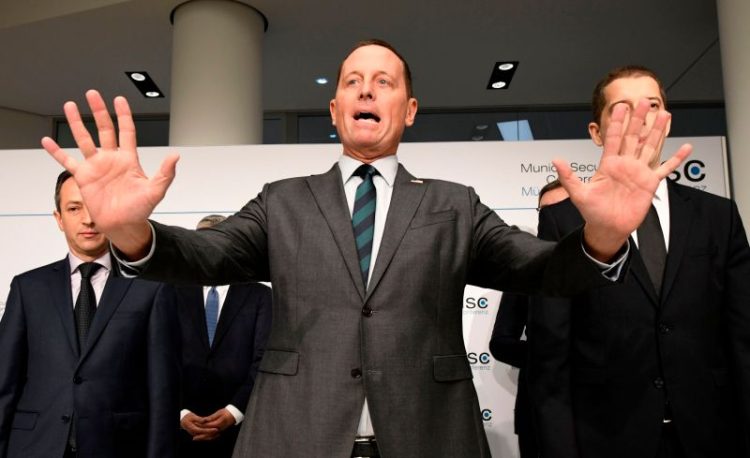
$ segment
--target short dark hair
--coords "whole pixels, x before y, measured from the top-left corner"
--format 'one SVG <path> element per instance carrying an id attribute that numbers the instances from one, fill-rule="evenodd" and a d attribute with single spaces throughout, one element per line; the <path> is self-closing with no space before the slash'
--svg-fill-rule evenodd
<path id="1" fill-rule="evenodd" d="M 548 192 L 558 188 L 562 187 L 562 185 L 558 178 L 554 180 L 549 182 L 540 189 L 538 196 L 538 202 L 540 203 L 543 196 Z"/>
<path id="2" fill-rule="evenodd" d="M 410 67 L 404 57 L 396 50 L 394 46 L 384 40 L 375 38 L 370 38 L 372 39 L 363 40 L 356 43 L 350 50 L 342 61 L 337 72 L 336 85 L 338 86 L 344 62 L 355 50 L 365 46 L 379 46 L 387 49 L 394 53 L 399 58 L 403 65 L 407 96 L 409 98 L 414 97 Z"/>
<path id="3" fill-rule="evenodd" d="M 225 220 L 226 218 L 225 216 L 217 214 L 212 214 L 204 217 L 198 222 L 197 227 L 202 228 L 201 226 L 207 227 L 211 227 Z"/>
<path id="4" fill-rule="evenodd" d="M 65 170 L 59 174 L 56 181 L 54 197 L 56 210 L 59 212 L 61 211 L 60 200 L 60 194 L 61 188 L 65 181 L 74 176 L 69 172 L 69 171 Z"/>
<path id="5" fill-rule="evenodd" d="M 636 77 L 643 76 L 652 78 L 657 82 L 662 100 L 665 105 L 667 101 L 666 94 L 663 84 L 654 71 L 644 66 L 638 65 L 628 65 L 613 69 L 602 79 L 598 82 L 593 92 L 592 99 L 592 114 L 594 122 L 599 123 L 601 118 L 602 113 L 607 103 L 604 91 L 609 84 L 618 79 L 630 77 Z"/>

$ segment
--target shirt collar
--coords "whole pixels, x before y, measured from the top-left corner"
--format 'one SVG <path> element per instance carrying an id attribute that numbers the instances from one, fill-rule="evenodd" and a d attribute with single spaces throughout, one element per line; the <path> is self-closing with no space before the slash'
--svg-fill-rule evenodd
<path id="1" fill-rule="evenodd" d="M 654 196 L 654 199 L 663 202 L 665 202 L 668 196 L 667 181 L 666 177 L 660 181 Z"/>
<path id="2" fill-rule="evenodd" d="M 108 271 L 110 271 L 112 265 L 109 250 L 103 255 L 93 261 L 99 264 Z M 70 268 L 71 274 L 75 273 L 80 265 L 85 262 L 76 256 L 70 251 L 68 257 Z"/>
<path id="3" fill-rule="evenodd" d="M 378 159 L 370 164 L 377 169 L 379 174 L 385 181 L 387 185 L 391 187 L 393 186 L 398 169 L 398 157 L 394 154 Z M 343 182 L 346 183 L 352 176 L 358 167 L 363 164 L 363 163 L 347 155 L 342 155 L 339 159 L 338 163 L 342 176 Z"/>

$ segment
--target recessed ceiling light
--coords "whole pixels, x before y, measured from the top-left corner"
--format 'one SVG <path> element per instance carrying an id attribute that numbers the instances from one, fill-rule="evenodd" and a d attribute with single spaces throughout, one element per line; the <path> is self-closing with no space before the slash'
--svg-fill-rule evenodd
<path id="1" fill-rule="evenodd" d="M 337 134 L 333 133 L 331 133 L 330 135 L 329 133 L 329 138 L 332 139 L 333 139 L 337 138 Z"/>
<path id="2" fill-rule="evenodd" d="M 497 62 L 493 65 L 490 78 L 487 85 L 487 89 L 494 90 L 503 89 L 507 89 L 510 87 L 510 83 L 518 67 L 518 61 L 500 61 L 502 62 Z"/>
<path id="3" fill-rule="evenodd" d="M 487 124 L 480 124 L 475 126 L 475 129 L 480 130 L 485 130 L 489 127 L 488 126 Z"/>
<path id="4" fill-rule="evenodd" d="M 480 141 L 484 139 L 484 136 L 480 135 L 476 135 L 471 137 L 471 140 L 476 141 Z"/>
<path id="5" fill-rule="evenodd" d="M 148 98 L 164 98 L 164 94 L 149 75 L 144 71 L 126 71 L 125 73 L 127 76 L 141 93 L 144 96 Z"/>
<path id="6" fill-rule="evenodd" d="M 328 79 L 324 77 L 319 77 L 314 81 L 319 85 L 325 85 L 328 83 Z"/>

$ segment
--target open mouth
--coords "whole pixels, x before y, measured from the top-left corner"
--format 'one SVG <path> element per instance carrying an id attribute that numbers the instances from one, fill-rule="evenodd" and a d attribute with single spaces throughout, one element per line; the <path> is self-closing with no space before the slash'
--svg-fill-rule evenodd
<path id="1" fill-rule="evenodd" d="M 380 117 L 373 113 L 369 112 L 357 112 L 354 116 L 355 121 L 356 120 L 368 120 L 376 122 L 380 122 Z"/>

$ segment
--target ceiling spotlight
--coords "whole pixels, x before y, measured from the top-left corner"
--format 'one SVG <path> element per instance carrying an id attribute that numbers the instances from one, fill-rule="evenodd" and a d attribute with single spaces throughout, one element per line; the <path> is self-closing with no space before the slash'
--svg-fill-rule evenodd
<path id="1" fill-rule="evenodd" d="M 315 79 L 315 82 L 319 85 L 325 85 L 328 83 L 328 79 L 324 77 L 319 77 Z"/>
<path id="2" fill-rule="evenodd" d="M 471 140 L 476 141 L 480 141 L 484 139 L 484 136 L 480 135 L 475 135 L 471 137 Z"/>
<path id="3" fill-rule="evenodd" d="M 335 139 L 337 138 L 337 134 L 333 133 L 331 133 L 330 135 L 329 133 L 329 138 L 331 139 Z"/>
<path id="4" fill-rule="evenodd" d="M 493 66 L 487 87 L 488 90 L 507 89 L 510 87 L 510 83 L 518 67 L 518 61 L 507 61 L 503 62 L 496 62 Z"/>
<path id="5" fill-rule="evenodd" d="M 127 76 L 141 93 L 144 96 L 148 98 L 164 98 L 164 94 L 149 75 L 144 71 L 126 71 L 125 73 Z"/>
<path id="6" fill-rule="evenodd" d="M 475 128 L 477 130 L 485 130 L 489 127 L 488 126 L 487 124 L 478 124 L 480 125 L 476 125 Z"/>

